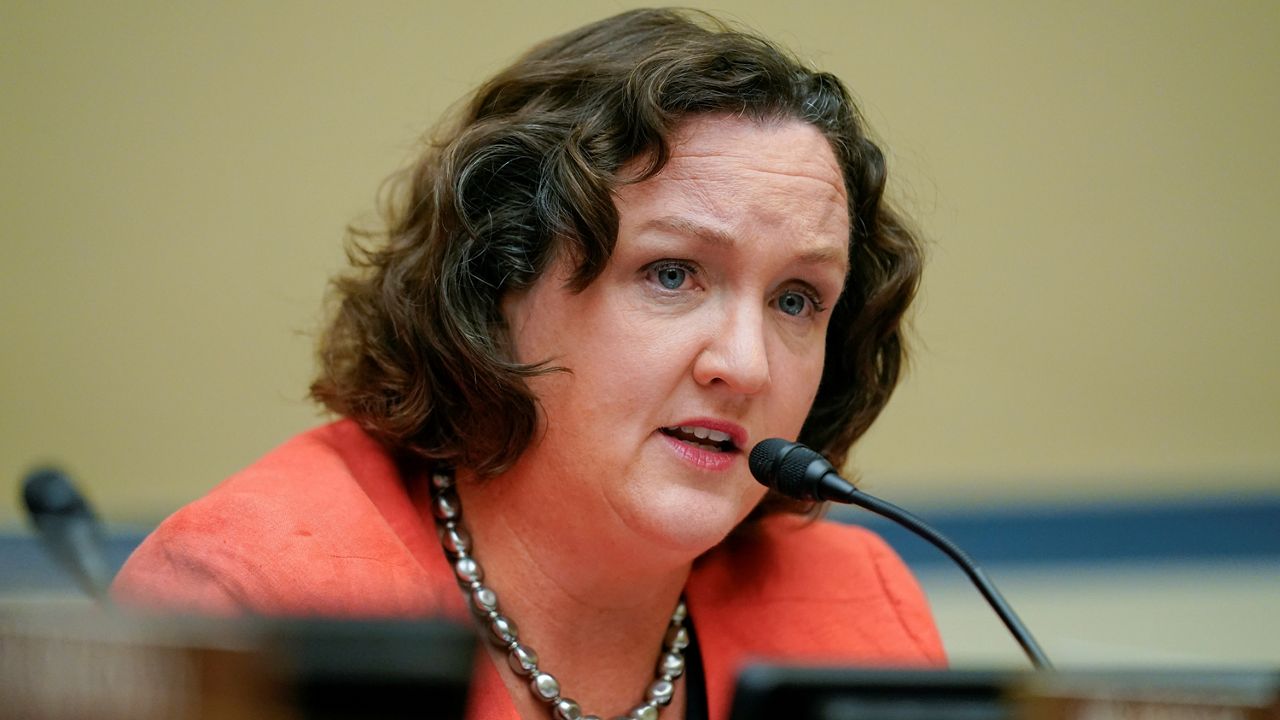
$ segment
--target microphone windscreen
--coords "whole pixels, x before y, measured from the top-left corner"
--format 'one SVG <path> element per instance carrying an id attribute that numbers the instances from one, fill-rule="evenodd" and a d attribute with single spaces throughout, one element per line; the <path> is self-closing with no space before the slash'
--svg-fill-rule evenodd
<path id="1" fill-rule="evenodd" d="M 752 474 L 761 484 L 772 488 L 776 487 L 778 466 L 788 449 L 796 444 L 780 438 L 770 438 L 757 443 L 750 453 L 748 460 L 749 468 Z"/>
<path id="2" fill-rule="evenodd" d="M 93 516 L 87 503 L 63 471 L 52 468 L 40 468 L 29 473 L 24 482 L 23 493 L 24 501 L 31 516 Z"/>
<path id="3" fill-rule="evenodd" d="M 818 485 L 826 474 L 835 472 L 829 462 L 818 452 L 802 444 L 774 438 L 759 442 L 753 449 L 748 460 L 750 471 L 760 483 L 787 496 L 801 500 L 819 500 L 824 499 Z"/>

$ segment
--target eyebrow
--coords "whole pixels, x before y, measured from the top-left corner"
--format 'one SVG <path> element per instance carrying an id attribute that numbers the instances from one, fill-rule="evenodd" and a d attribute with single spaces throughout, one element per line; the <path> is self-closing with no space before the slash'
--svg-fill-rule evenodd
<path id="1" fill-rule="evenodd" d="M 663 216 L 645 222 L 640 229 L 656 229 L 694 237 L 710 245 L 721 247 L 730 248 L 737 244 L 735 239 L 730 235 L 716 228 L 678 216 Z M 847 275 L 849 268 L 849 262 L 846 252 L 827 247 L 804 250 L 798 258 L 805 264 L 834 264 L 840 267 L 843 275 Z"/>

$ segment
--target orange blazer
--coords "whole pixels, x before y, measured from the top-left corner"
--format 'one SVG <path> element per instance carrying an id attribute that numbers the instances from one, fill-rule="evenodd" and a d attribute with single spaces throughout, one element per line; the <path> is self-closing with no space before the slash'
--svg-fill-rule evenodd
<path id="1" fill-rule="evenodd" d="M 245 613 L 363 617 L 469 616 L 466 605 L 436 538 L 427 488 L 404 483 L 388 453 L 350 420 L 341 420 L 297 436 L 164 521 L 132 554 L 113 583 L 116 601 L 142 609 L 224 615 Z M 924 596 L 909 571 L 882 540 L 865 529 L 783 516 L 762 521 L 757 531 L 733 536 L 695 562 L 685 595 L 699 641 L 711 720 L 728 718 L 736 671 L 749 660 L 878 666 L 938 666 L 945 663 L 944 651 Z M 468 717 L 519 719 L 497 669 L 484 653 L 478 653 Z"/>

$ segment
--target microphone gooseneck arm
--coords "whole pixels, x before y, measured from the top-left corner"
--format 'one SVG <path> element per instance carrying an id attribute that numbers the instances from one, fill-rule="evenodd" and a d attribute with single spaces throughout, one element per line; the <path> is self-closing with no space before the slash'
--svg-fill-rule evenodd
<path id="1" fill-rule="evenodd" d="M 954 543 L 923 521 L 904 509 L 863 492 L 839 475 L 825 458 L 806 446 L 775 438 L 758 443 L 750 454 L 749 463 L 752 473 L 759 482 L 788 496 L 806 500 L 828 500 L 858 506 L 896 522 L 929 542 L 953 560 L 966 574 L 1019 644 L 1036 669 L 1052 669 L 1052 664 L 1029 631 L 999 591 L 972 558 Z"/>
<path id="2" fill-rule="evenodd" d="M 953 560 L 966 574 L 1014 637 L 1036 669 L 1050 669 L 1052 664 L 1024 624 L 985 573 L 969 555 L 947 538 L 907 511 L 893 504 L 853 488 L 844 501 L 851 503 L 894 521 L 912 531 L 932 544 Z M 833 497 L 828 499 L 841 500 Z"/>
<path id="3" fill-rule="evenodd" d="M 94 510 L 65 473 L 53 468 L 42 468 L 31 472 L 24 481 L 22 495 L 29 517 L 46 549 L 61 566 L 70 574 L 85 592 L 103 606 L 110 606 L 109 587 L 113 574 L 103 552 L 103 532 Z"/>

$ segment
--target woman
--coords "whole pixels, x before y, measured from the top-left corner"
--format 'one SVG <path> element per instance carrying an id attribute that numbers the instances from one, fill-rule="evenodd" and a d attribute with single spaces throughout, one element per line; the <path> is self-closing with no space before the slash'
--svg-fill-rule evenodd
<path id="1" fill-rule="evenodd" d="M 770 495 L 748 475 L 746 452 L 767 437 L 799 438 L 838 464 L 885 405 L 904 362 L 900 323 L 920 273 L 919 245 L 881 198 L 885 164 L 839 80 L 805 68 L 766 41 L 687 12 L 627 12 L 541 44 L 480 89 L 455 125 L 445 130 L 397 185 L 383 234 L 364 234 L 353 272 L 335 283 L 341 306 L 321 345 L 322 370 L 312 395 L 346 419 L 297 437 L 162 524 L 123 568 L 114 592 L 125 603 L 200 611 L 369 615 L 474 614 L 495 641 L 473 682 L 473 717 L 606 716 L 727 717 L 735 669 L 747 658 L 926 665 L 943 662 L 941 646 L 919 588 L 891 551 L 866 531 L 808 520 L 813 508 Z"/>

